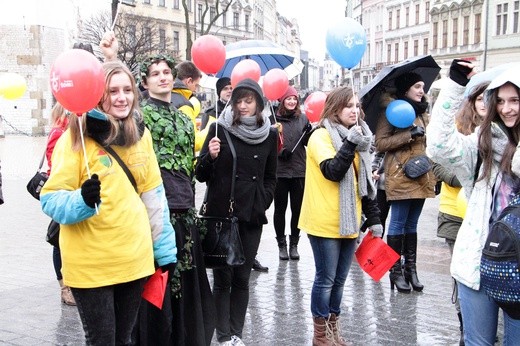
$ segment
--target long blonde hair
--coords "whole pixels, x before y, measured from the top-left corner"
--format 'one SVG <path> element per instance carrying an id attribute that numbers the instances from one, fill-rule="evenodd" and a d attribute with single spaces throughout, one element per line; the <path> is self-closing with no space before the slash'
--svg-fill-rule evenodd
<path id="1" fill-rule="evenodd" d="M 105 89 L 102 97 L 98 104 L 98 108 L 104 112 L 110 124 L 109 135 L 102 145 L 109 145 L 122 134 L 125 140 L 123 145 L 127 147 L 137 143 L 140 139 L 140 135 L 138 123 L 142 121 L 142 116 L 139 110 L 138 101 L 138 93 L 134 77 L 128 68 L 121 61 L 110 61 L 104 63 L 103 67 L 105 74 Z M 120 73 L 124 73 L 129 77 L 132 84 L 132 90 L 134 98 L 129 115 L 123 119 L 117 119 L 107 113 L 107 110 L 103 109 L 103 105 L 104 101 L 110 98 L 109 85 L 113 76 Z M 72 148 L 77 151 L 81 149 L 81 138 L 79 130 L 80 125 L 84 131 L 85 136 L 89 136 L 86 126 L 86 114 L 77 118 L 77 120 L 70 121 L 70 128 L 72 140 Z"/>
<path id="2" fill-rule="evenodd" d="M 59 127 L 68 122 L 69 112 L 58 102 L 56 102 L 56 103 L 52 109 L 51 116 L 49 120 L 51 127 Z"/>

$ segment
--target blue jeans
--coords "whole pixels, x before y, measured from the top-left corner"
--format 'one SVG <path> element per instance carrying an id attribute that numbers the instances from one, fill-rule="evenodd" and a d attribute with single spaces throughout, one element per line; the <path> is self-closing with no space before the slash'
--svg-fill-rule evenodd
<path id="1" fill-rule="evenodd" d="M 417 226 L 420 215 L 422 211 L 425 200 L 423 199 L 408 199 L 404 200 L 392 200 L 390 208 L 391 212 L 390 222 L 388 227 L 388 231 L 387 235 L 391 235 L 391 236 L 408 234 L 413 233 L 417 233 Z"/>
<path id="2" fill-rule="evenodd" d="M 120 345 L 134 345 L 136 340 L 132 340 L 132 332 L 136 324 L 145 278 L 133 281 L 114 285 L 95 288 L 71 288 L 83 326 L 87 345 L 97 345 L 101 346 Z"/>
<path id="3" fill-rule="evenodd" d="M 314 317 L 323 317 L 328 318 L 330 313 L 334 313 L 339 316 L 341 311 L 340 307 L 345 283 L 353 258 L 356 246 L 356 239 L 348 239 L 326 238 L 309 235 L 310 242 L 314 257 L 316 272 L 311 294 L 311 312 Z"/>
<path id="4" fill-rule="evenodd" d="M 493 300 L 486 295 L 485 291 L 481 287 L 478 291 L 470 288 L 458 282 L 458 291 L 464 329 L 464 338 L 466 346 L 471 346 L 475 345 L 482 346 L 494 346 L 497 330 L 499 308 Z M 504 335 L 503 346 L 509 346 L 518 345 L 520 338 L 520 320 L 516 320 L 503 313 L 504 325 Z"/>

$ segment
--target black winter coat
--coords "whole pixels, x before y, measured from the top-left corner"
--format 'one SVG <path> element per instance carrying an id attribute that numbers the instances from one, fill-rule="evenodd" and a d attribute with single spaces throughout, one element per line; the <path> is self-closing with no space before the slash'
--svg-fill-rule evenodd
<path id="1" fill-rule="evenodd" d="M 290 158 L 286 159 L 279 158 L 278 164 L 277 177 L 280 178 L 304 178 L 305 176 L 306 153 L 305 146 L 308 142 L 309 134 L 304 135 L 301 141 L 298 144 L 298 140 L 302 137 L 304 128 L 309 122 L 307 118 L 303 113 L 299 116 L 276 116 L 277 121 L 282 124 L 283 132 L 283 149 L 290 151 L 294 150 Z"/>
<path id="2" fill-rule="evenodd" d="M 229 134 L 235 148 L 237 159 L 237 166 L 235 186 L 235 192 L 234 215 L 241 221 L 253 224 L 267 224 L 265 212 L 272 202 L 276 183 L 277 155 L 277 133 L 275 129 L 271 129 L 267 138 L 262 143 L 255 145 L 248 144 L 233 135 Z M 206 210 L 205 214 L 201 208 L 201 214 L 211 216 L 229 216 L 229 202 L 231 187 L 231 180 L 233 161 L 230 149 L 222 125 L 218 130 L 218 137 L 221 142 L 220 153 L 214 161 L 208 151 L 208 143 L 215 135 L 215 123 L 212 123 L 197 162 L 195 172 L 197 180 L 201 182 L 206 182 L 208 191 Z"/>

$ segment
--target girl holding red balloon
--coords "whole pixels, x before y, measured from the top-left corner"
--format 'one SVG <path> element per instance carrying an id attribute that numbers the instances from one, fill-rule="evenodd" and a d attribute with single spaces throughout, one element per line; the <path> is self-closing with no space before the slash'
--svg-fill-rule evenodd
<path id="1" fill-rule="evenodd" d="M 74 48 L 58 57 L 50 72 L 54 79 L 54 94 L 61 104 L 68 104 L 77 116 L 69 122 L 69 128 L 61 137 L 54 150 L 52 173 L 41 192 L 42 210 L 61 225 L 60 238 L 64 284 L 70 287 L 76 301 L 88 345 L 134 344 L 131 335 L 136 323 L 145 279 L 155 272 L 154 261 L 163 268 L 171 268 L 176 262 L 175 234 L 171 223 L 164 189 L 150 134 L 137 111 L 138 93 L 132 73 L 120 62 L 99 63 L 92 54 Z M 113 148 L 129 171 L 128 176 L 115 158 L 108 153 L 107 146 Z M 85 84 L 92 88 L 88 96 L 76 92 Z M 97 106 L 100 111 L 81 116 L 81 113 Z M 103 87 L 98 95 L 95 87 L 100 82 Z M 135 181 L 135 188 L 129 179 L 131 175 Z"/>
<path id="2" fill-rule="evenodd" d="M 372 235 L 381 237 L 383 230 L 379 217 L 379 210 L 375 201 L 376 191 L 371 175 L 371 154 L 372 132 L 359 114 L 362 115 L 358 98 L 350 87 L 340 87 L 332 91 L 326 98 L 318 128 L 313 131 L 308 142 L 304 193 L 300 218 L 298 226 L 308 235 L 314 257 L 316 271 L 311 294 L 311 311 L 314 323 L 313 345 L 348 345 L 340 334 L 339 321 L 344 285 L 353 259 L 360 227 L 362 213 L 367 218 L 365 223 L 372 231 Z"/>
<path id="3" fill-rule="evenodd" d="M 277 110 L 276 119 L 278 123 L 282 124 L 284 141 L 283 147 L 278 156 L 277 179 L 274 201 L 274 212 L 273 221 L 279 249 L 279 260 L 298 260 L 300 256 L 297 250 L 300 234 L 298 223 L 303 196 L 305 177 L 305 161 L 306 155 L 304 146 L 308 139 L 308 135 L 312 128 L 306 116 L 301 111 L 297 92 L 294 87 L 289 86 L 283 96 L 279 99 L 280 104 Z M 289 254 L 287 250 L 287 241 L 285 235 L 285 228 L 286 212 L 289 195 L 290 199 L 291 214 L 289 244 Z"/>

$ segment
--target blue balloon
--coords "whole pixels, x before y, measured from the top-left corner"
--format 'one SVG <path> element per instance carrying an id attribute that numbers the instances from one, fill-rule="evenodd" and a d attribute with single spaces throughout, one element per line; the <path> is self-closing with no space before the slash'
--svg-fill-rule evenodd
<path id="1" fill-rule="evenodd" d="M 386 117 L 390 124 L 398 128 L 406 128 L 412 125 L 415 119 L 416 115 L 414 110 L 411 104 L 406 101 L 402 100 L 395 100 L 390 102 L 386 109 Z"/>
<path id="2" fill-rule="evenodd" d="M 329 54 L 339 65 L 345 68 L 350 69 L 357 65 L 361 60 L 365 51 L 367 43 L 365 30 L 360 23 L 353 19 L 347 17 L 339 21 L 329 28 L 326 35 L 326 47 Z"/>

